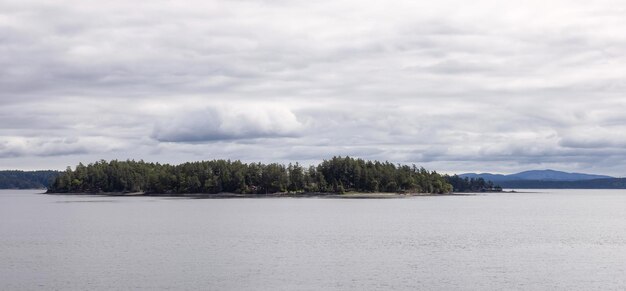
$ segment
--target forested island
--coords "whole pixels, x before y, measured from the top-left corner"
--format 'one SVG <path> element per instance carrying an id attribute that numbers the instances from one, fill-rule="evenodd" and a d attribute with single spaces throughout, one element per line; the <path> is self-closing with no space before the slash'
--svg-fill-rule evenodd
<path id="1" fill-rule="evenodd" d="M 442 175 L 419 167 L 344 157 L 335 157 L 305 168 L 298 163 L 285 165 L 276 163 L 265 164 L 226 160 L 217 160 L 185 163 L 174 165 L 129 160 L 125 161 L 100 161 L 86 165 L 80 164 L 61 173 L 48 189 L 48 193 L 136 193 L 173 195 L 230 193 L 249 194 L 262 194 L 289 193 L 293 195 L 312 193 L 327 193 L 342 194 L 350 192 L 369 193 L 390 193 L 413 194 L 417 193 L 438 194 L 449 193 L 456 189 L 469 190 L 473 189 L 480 190 L 488 186 L 484 180 L 481 182 Z M 448 181 L 454 181 L 454 186 Z"/>
<path id="2" fill-rule="evenodd" d="M 58 171 L 49 170 L 31 171 L 9 170 L 2 170 L 0 173 L 0 189 L 44 189 L 50 186 L 59 174 Z"/>
<path id="3" fill-rule="evenodd" d="M 453 188 L 453 192 L 502 192 L 502 187 L 493 183 L 492 181 L 486 180 L 483 178 L 475 178 L 461 177 L 457 175 L 450 176 L 446 175 L 444 177 L 448 183 L 450 183 Z"/>

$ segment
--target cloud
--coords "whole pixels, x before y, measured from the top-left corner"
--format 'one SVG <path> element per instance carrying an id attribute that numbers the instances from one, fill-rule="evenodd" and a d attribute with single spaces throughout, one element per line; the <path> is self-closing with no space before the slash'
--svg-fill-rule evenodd
<path id="1" fill-rule="evenodd" d="M 564 132 L 562 137 L 559 142 L 560 146 L 568 148 L 583 149 L 594 149 L 605 150 L 613 148 L 623 149 L 626 145 L 626 137 L 618 133 L 626 131 L 626 125 L 622 125 L 620 126 L 608 126 L 604 127 L 596 126 L 585 126 L 570 128 Z"/>
<path id="2" fill-rule="evenodd" d="M 300 134 L 303 126 L 297 119 L 293 112 L 285 108 L 270 106 L 229 106 L 217 107 L 208 107 L 201 111 L 185 112 L 165 121 L 158 122 L 153 131 L 152 137 L 158 141 L 167 142 L 207 142 L 223 140 L 232 140 L 264 138 L 294 137 Z"/>
<path id="3" fill-rule="evenodd" d="M 218 158 L 272 161 L 317 161 L 337 154 L 417 164 L 445 171 L 513 171 L 543 167 L 621 175 L 626 169 L 614 162 L 624 158 L 625 112 L 626 37 L 621 30 L 626 23 L 620 12 L 626 5 L 617 1 L 526 1 L 522 4 L 505 1 L 360 1 L 188 1 L 183 4 L 158 0 L 138 5 L 128 1 L 109 1 L 97 4 L 74 0 L 50 1 L 0 1 L 0 156 L 2 167 L 61 167 L 80 161 L 87 162 L 104 158 L 131 158 L 174 163 L 190 160 Z"/>
<path id="4" fill-rule="evenodd" d="M 2 137 L 0 140 L 0 158 L 21 157 L 26 157 L 30 156 L 43 157 L 73 155 L 81 155 L 91 153 L 95 153 L 114 150 L 120 146 L 118 142 L 113 141 L 100 138 L 37 138 L 11 137 Z"/>

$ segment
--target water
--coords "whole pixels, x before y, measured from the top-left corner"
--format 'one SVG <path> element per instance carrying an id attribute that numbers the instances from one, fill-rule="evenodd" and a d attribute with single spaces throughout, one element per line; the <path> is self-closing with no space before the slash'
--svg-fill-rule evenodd
<path id="1" fill-rule="evenodd" d="M 2 190 L 0 194 L 0 290 L 60 289 L 64 290 L 157 289 L 259 290 L 451 290 L 519 289 L 530 290 L 609 290 L 626 288 L 626 190 L 551 190 L 547 193 L 509 193 L 468 196 L 421 197 L 385 200 L 353 200 L 312 198 L 292 199 L 234 199 L 212 200 L 136 197 L 56 196 L 37 194 L 33 191 Z"/>

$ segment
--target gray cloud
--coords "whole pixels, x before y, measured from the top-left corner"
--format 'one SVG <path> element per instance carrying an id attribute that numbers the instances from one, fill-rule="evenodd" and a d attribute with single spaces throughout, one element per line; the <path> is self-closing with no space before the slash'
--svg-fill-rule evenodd
<path id="1" fill-rule="evenodd" d="M 199 111 L 186 112 L 165 121 L 157 123 L 151 136 L 160 142 L 199 142 L 242 139 L 265 138 L 294 137 L 300 133 L 303 127 L 292 112 L 285 108 L 271 107 L 265 108 L 258 106 L 232 107 L 209 107 Z"/>
<path id="2" fill-rule="evenodd" d="M 626 169 L 614 162 L 626 158 L 624 134 L 626 38 L 621 30 L 626 24 L 620 13 L 626 6 L 618 1 L 552 1 L 548 10 L 544 1 L 532 0 L 520 4 L 503 1 L 367 1 L 193 1 L 182 4 L 159 0 L 138 4 L 124 0 L 96 4 L 72 0 L 50 2 L 9 0 L 0 2 L 0 168 L 58 168 L 102 158 L 131 158 L 174 163 L 188 160 L 227 158 L 248 160 L 314 162 L 337 154 L 423 165 L 443 171 L 490 171 L 509 172 L 542 167 L 623 175 Z"/>
<path id="3" fill-rule="evenodd" d="M 0 142 L 0 157 L 4 158 L 11 157 L 35 156 L 40 157 L 87 154 L 91 152 L 106 151 L 112 150 L 116 146 L 109 144 L 105 144 L 106 140 L 89 138 L 81 139 L 55 139 L 30 138 L 14 137 L 4 137 Z"/>

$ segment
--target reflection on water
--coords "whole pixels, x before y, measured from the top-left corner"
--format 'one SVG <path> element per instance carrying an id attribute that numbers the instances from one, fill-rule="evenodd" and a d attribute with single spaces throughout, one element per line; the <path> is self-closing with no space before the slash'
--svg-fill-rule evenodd
<path id="1" fill-rule="evenodd" d="M 115 289 L 309 290 L 420 289 L 541 289 L 578 290 L 626 288 L 626 192 L 607 190 L 576 190 L 467 196 L 418 197 L 405 199 L 359 200 L 307 198 L 299 199 L 177 199 L 150 197 L 56 196 L 38 194 L 34 191 L 0 191 L 0 290 L 55 289 L 104 290 Z"/>

